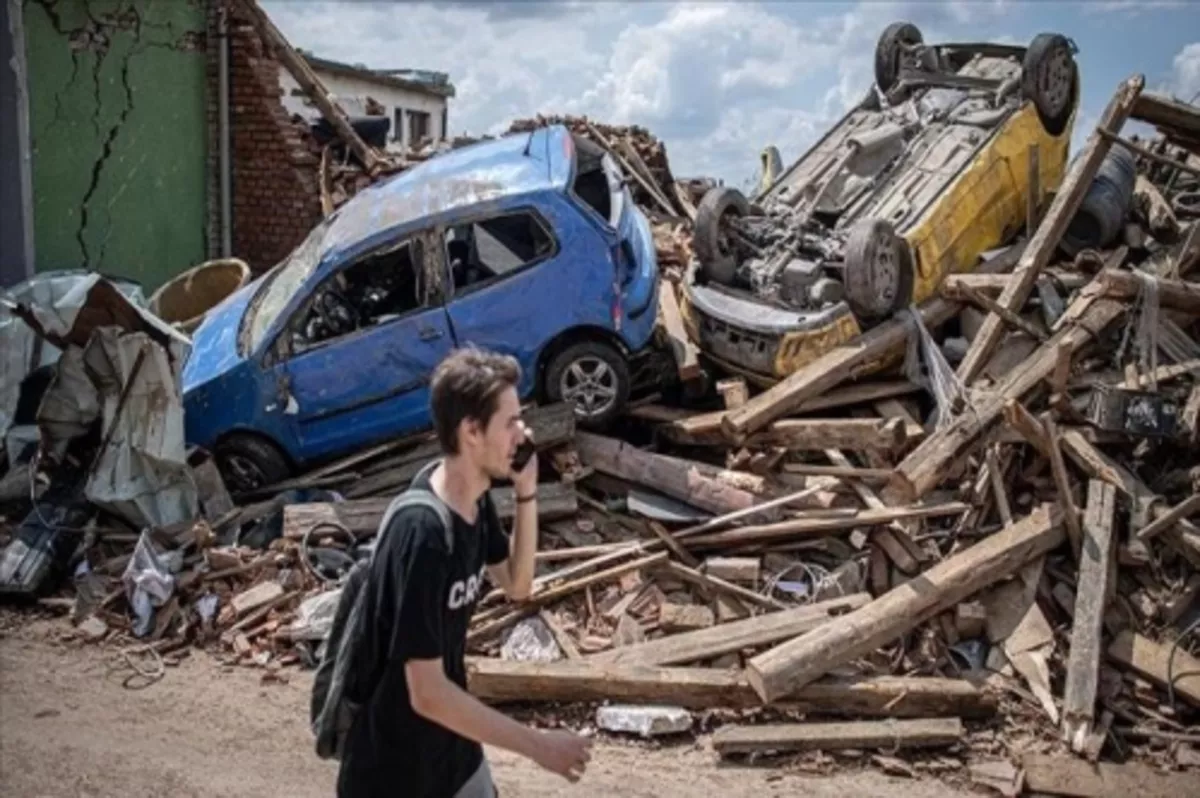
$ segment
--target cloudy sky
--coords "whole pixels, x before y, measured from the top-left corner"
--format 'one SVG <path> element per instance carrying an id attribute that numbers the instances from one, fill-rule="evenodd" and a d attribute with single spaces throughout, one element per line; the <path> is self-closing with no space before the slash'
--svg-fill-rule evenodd
<path id="1" fill-rule="evenodd" d="M 780 147 L 785 162 L 796 157 L 872 83 L 874 45 L 882 29 L 893 20 L 908 20 L 921 27 L 926 41 L 995 41 L 1024 43 L 1040 32 L 1062 32 L 1078 44 L 1083 88 L 1082 112 L 1076 123 L 1076 143 L 1083 140 L 1118 84 L 1131 73 L 1144 73 L 1148 87 L 1188 99 L 1200 93 L 1200 0 L 1158 1 L 876 0 L 860 2 L 623 2 L 571 0 L 556 2 L 322 2 L 318 0 L 262 0 L 262 4 L 292 43 L 324 57 L 380 68 L 425 68 L 448 72 L 458 91 L 450 106 L 451 133 L 497 133 L 512 120 L 541 112 L 583 114 L 604 122 L 644 125 L 665 142 L 676 176 L 712 175 L 740 185 L 754 174 L 759 150 L 768 143 Z"/>

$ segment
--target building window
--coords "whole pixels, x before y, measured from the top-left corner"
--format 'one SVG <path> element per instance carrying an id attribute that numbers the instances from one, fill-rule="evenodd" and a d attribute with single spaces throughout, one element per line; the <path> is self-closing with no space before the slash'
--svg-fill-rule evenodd
<path id="1" fill-rule="evenodd" d="M 403 129 L 404 111 L 401 107 L 396 107 L 393 112 L 392 135 L 392 140 L 396 142 L 402 142 L 403 138 Z"/>
<path id="2" fill-rule="evenodd" d="M 430 128 L 430 114 L 425 112 L 413 111 L 408 111 L 408 118 L 409 128 L 408 135 L 408 144 L 411 148 L 419 146 L 422 140 L 429 138 Z"/>

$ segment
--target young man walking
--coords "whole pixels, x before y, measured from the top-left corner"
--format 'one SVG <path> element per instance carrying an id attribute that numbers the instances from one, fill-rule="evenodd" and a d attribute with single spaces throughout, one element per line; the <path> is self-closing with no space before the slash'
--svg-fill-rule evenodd
<path id="1" fill-rule="evenodd" d="M 413 483 L 432 491 L 449 507 L 453 528 L 448 548 L 444 525 L 432 509 L 412 506 L 393 516 L 381 533 L 365 590 L 369 645 L 378 655 L 378 684 L 356 718 L 345 745 L 338 781 L 338 798 L 490 798 L 496 794 L 481 743 L 511 750 L 574 782 L 581 776 L 589 757 L 590 740 L 567 732 L 537 730 L 520 724 L 481 703 L 467 692 L 464 658 L 466 632 L 474 607 L 484 591 L 484 573 L 512 599 L 521 600 L 531 593 L 537 539 L 536 456 L 518 473 L 512 473 L 512 457 L 525 436 L 516 388 L 521 372 L 514 358 L 464 348 L 451 355 L 435 369 L 431 385 L 431 407 L 435 431 L 444 456 Z M 493 479 L 511 478 L 516 494 L 516 517 L 511 540 L 504 532 L 487 494 Z"/>

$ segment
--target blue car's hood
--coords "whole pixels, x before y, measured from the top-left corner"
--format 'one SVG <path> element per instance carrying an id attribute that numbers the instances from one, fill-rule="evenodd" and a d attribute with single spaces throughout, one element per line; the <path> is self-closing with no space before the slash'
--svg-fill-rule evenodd
<path id="1" fill-rule="evenodd" d="M 182 389 L 184 393 L 217 377 L 233 368 L 246 359 L 238 353 L 238 335 L 242 320 L 248 306 L 264 279 L 260 277 L 228 297 L 208 314 L 192 337 L 192 348 L 182 373 Z"/>

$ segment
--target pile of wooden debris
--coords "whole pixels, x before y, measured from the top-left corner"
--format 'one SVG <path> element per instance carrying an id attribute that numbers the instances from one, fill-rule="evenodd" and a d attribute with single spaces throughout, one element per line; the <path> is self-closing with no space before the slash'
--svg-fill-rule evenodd
<path id="1" fill-rule="evenodd" d="M 1122 85 L 1047 208 L 1031 207 L 1032 235 L 946 283 L 916 314 L 938 345 L 924 348 L 925 366 L 958 364 L 932 391 L 899 365 L 919 331 L 911 317 L 884 322 L 756 395 L 736 376 L 719 382 L 721 406 L 696 412 L 650 399 L 632 405 L 620 438 L 579 430 L 565 405 L 528 409 L 544 470 L 538 505 L 543 527 L 534 595 L 516 605 L 494 592 L 484 597 L 470 629 L 470 689 L 491 702 L 606 702 L 594 720 L 601 728 L 652 734 L 695 730 L 697 709 L 719 725 L 712 742 L 720 755 L 818 750 L 867 757 L 891 772 L 913 772 L 903 760 L 861 751 L 937 748 L 949 753 L 921 766 L 937 772 L 960 769 L 1007 795 L 1030 790 L 1092 796 L 1130 779 L 1142 793 L 1189 794 L 1196 784 L 1200 712 L 1200 535 L 1195 447 L 1200 443 L 1200 282 L 1200 227 L 1193 202 L 1200 153 L 1174 149 L 1200 135 L 1200 110 L 1145 94 L 1135 78 Z M 232 661 L 269 668 L 314 659 L 331 618 L 338 574 L 375 531 L 388 502 L 438 450 L 426 439 L 398 441 L 355 455 L 232 506 L 216 479 L 205 477 L 207 520 L 172 538 L 187 543 L 173 598 L 160 612 L 150 643 L 162 653 L 216 640 Z M 1136 154 L 1139 177 L 1126 227 L 1111 246 L 1059 261 L 1059 244 L 1107 155 L 1119 147 Z M 653 152 L 639 136 L 576 122 L 632 162 L 642 161 L 664 195 Z M 127 616 L 119 587 L 93 613 L 116 637 Z M 1163 136 L 1147 146 L 1118 136 L 1129 116 L 1158 125 Z M 502 517 L 512 516 L 511 491 L 494 491 Z M 116 574 L 124 563 L 98 558 L 94 572 Z"/>

